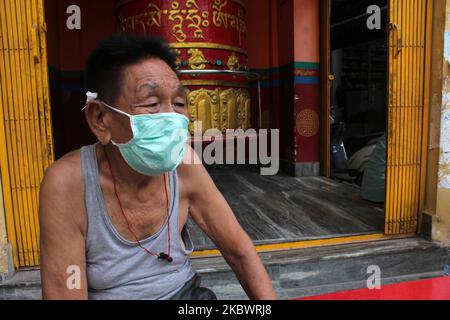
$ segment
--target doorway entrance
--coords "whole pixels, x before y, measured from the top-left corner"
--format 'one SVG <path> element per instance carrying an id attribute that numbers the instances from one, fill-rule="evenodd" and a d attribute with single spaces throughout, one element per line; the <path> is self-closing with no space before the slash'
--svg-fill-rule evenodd
<path id="1" fill-rule="evenodd" d="M 278 176 L 265 178 L 247 169 L 213 167 L 211 174 L 234 210 L 238 219 L 257 245 L 304 241 L 321 241 L 348 237 L 383 236 L 414 236 L 417 232 L 419 216 L 423 203 L 428 117 L 428 90 L 431 10 L 432 0 L 323 0 L 322 5 L 321 31 L 322 41 L 322 90 L 323 106 L 322 177 L 308 178 L 297 178 Z M 196 247 L 202 249 L 215 248 L 195 226 L 189 225 Z M 367 8 L 376 5 L 380 28 L 369 29 Z"/>
<path id="2" fill-rule="evenodd" d="M 422 210 L 425 179 L 426 150 L 428 130 L 428 83 L 430 64 L 431 18 L 432 0 L 389 0 L 371 1 L 323 0 L 322 26 L 329 24 L 322 35 L 323 61 L 323 117 L 322 170 L 324 175 L 354 183 L 361 187 L 361 197 L 370 201 L 384 204 L 385 218 L 384 235 L 413 234 L 417 232 L 419 214 Z M 368 22 L 374 14 L 379 16 L 380 28 L 368 28 Z"/>
<path id="3" fill-rule="evenodd" d="M 384 210 L 383 206 L 385 201 L 386 153 L 387 86 L 388 78 L 388 35 L 385 29 L 380 27 L 387 25 L 387 0 L 376 1 L 375 6 L 373 1 L 354 1 L 332 0 L 329 3 L 331 9 L 329 17 L 330 22 L 329 63 L 333 81 L 330 90 L 329 114 L 330 128 L 329 134 L 330 144 L 330 155 L 329 174 L 331 178 L 340 181 L 346 181 L 358 190 L 358 199 L 365 202 L 369 205 L 376 205 Z M 372 16 L 366 15 L 367 9 L 371 7 L 378 9 Z M 383 226 L 384 216 L 379 216 Z M 368 20 L 372 23 L 369 29 Z"/>

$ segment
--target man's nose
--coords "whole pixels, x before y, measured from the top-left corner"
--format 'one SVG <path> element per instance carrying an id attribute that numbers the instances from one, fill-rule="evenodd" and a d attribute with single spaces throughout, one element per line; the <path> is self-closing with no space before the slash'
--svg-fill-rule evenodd
<path id="1" fill-rule="evenodd" d="M 162 110 L 159 112 L 164 113 L 174 113 L 176 112 L 174 108 L 174 106 L 172 102 L 165 102 L 167 103 L 163 103 L 160 110 Z"/>

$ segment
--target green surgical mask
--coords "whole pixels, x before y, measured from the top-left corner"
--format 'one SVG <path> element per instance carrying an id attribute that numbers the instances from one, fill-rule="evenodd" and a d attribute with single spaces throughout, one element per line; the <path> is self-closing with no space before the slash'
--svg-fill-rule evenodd
<path id="1" fill-rule="evenodd" d="M 151 176 L 158 176 L 166 172 L 173 171 L 178 167 L 182 160 L 185 152 L 186 144 L 188 137 L 188 129 L 189 119 L 185 116 L 178 113 L 166 113 L 131 115 L 105 103 L 101 102 L 105 106 L 129 118 L 133 134 L 133 138 L 126 143 L 122 144 L 111 141 L 114 145 L 118 147 L 124 159 L 131 168 L 144 175 Z"/>

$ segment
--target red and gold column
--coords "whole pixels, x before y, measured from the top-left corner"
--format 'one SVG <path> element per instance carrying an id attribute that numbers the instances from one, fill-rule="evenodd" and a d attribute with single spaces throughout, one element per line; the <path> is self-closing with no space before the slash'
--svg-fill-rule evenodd
<path id="1" fill-rule="evenodd" d="M 118 1 L 116 12 L 119 31 L 136 33 L 146 35 L 162 36 L 167 40 L 178 55 L 177 66 L 179 70 L 214 70 L 221 71 L 225 70 L 236 71 L 225 74 L 217 73 L 181 75 L 182 83 L 189 88 L 188 99 L 192 132 L 194 121 L 202 121 L 203 131 L 213 128 L 218 129 L 223 132 L 228 129 L 248 129 L 250 125 L 250 99 L 247 80 L 239 72 L 248 71 L 248 58 L 246 48 L 246 36 L 245 7 L 244 0 L 128 0 Z"/>

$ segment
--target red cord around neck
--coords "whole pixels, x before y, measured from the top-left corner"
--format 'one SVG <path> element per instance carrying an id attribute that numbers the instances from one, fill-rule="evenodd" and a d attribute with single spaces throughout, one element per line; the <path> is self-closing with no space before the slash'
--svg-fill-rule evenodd
<path id="1" fill-rule="evenodd" d="M 104 151 L 108 164 L 111 176 L 113 181 L 114 191 L 117 200 L 119 204 L 120 209 L 123 216 L 127 225 L 129 231 L 134 237 L 140 248 L 150 255 L 158 257 L 160 259 L 164 259 L 168 261 L 168 262 L 172 262 L 173 260 L 170 254 L 171 252 L 170 226 L 170 222 L 169 205 L 169 198 L 167 189 L 167 185 L 166 174 L 163 175 L 164 181 L 164 188 L 166 200 L 167 223 L 168 229 L 168 254 L 162 253 L 158 254 L 154 252 L 149 250 L 142 245 L 134 231 L 132 229 L 128 219 L 125 213 L 120 199 L 117 190 L 117 185 L 115 176 L 112 169 L 112 166 L 105 147 Z"/>

